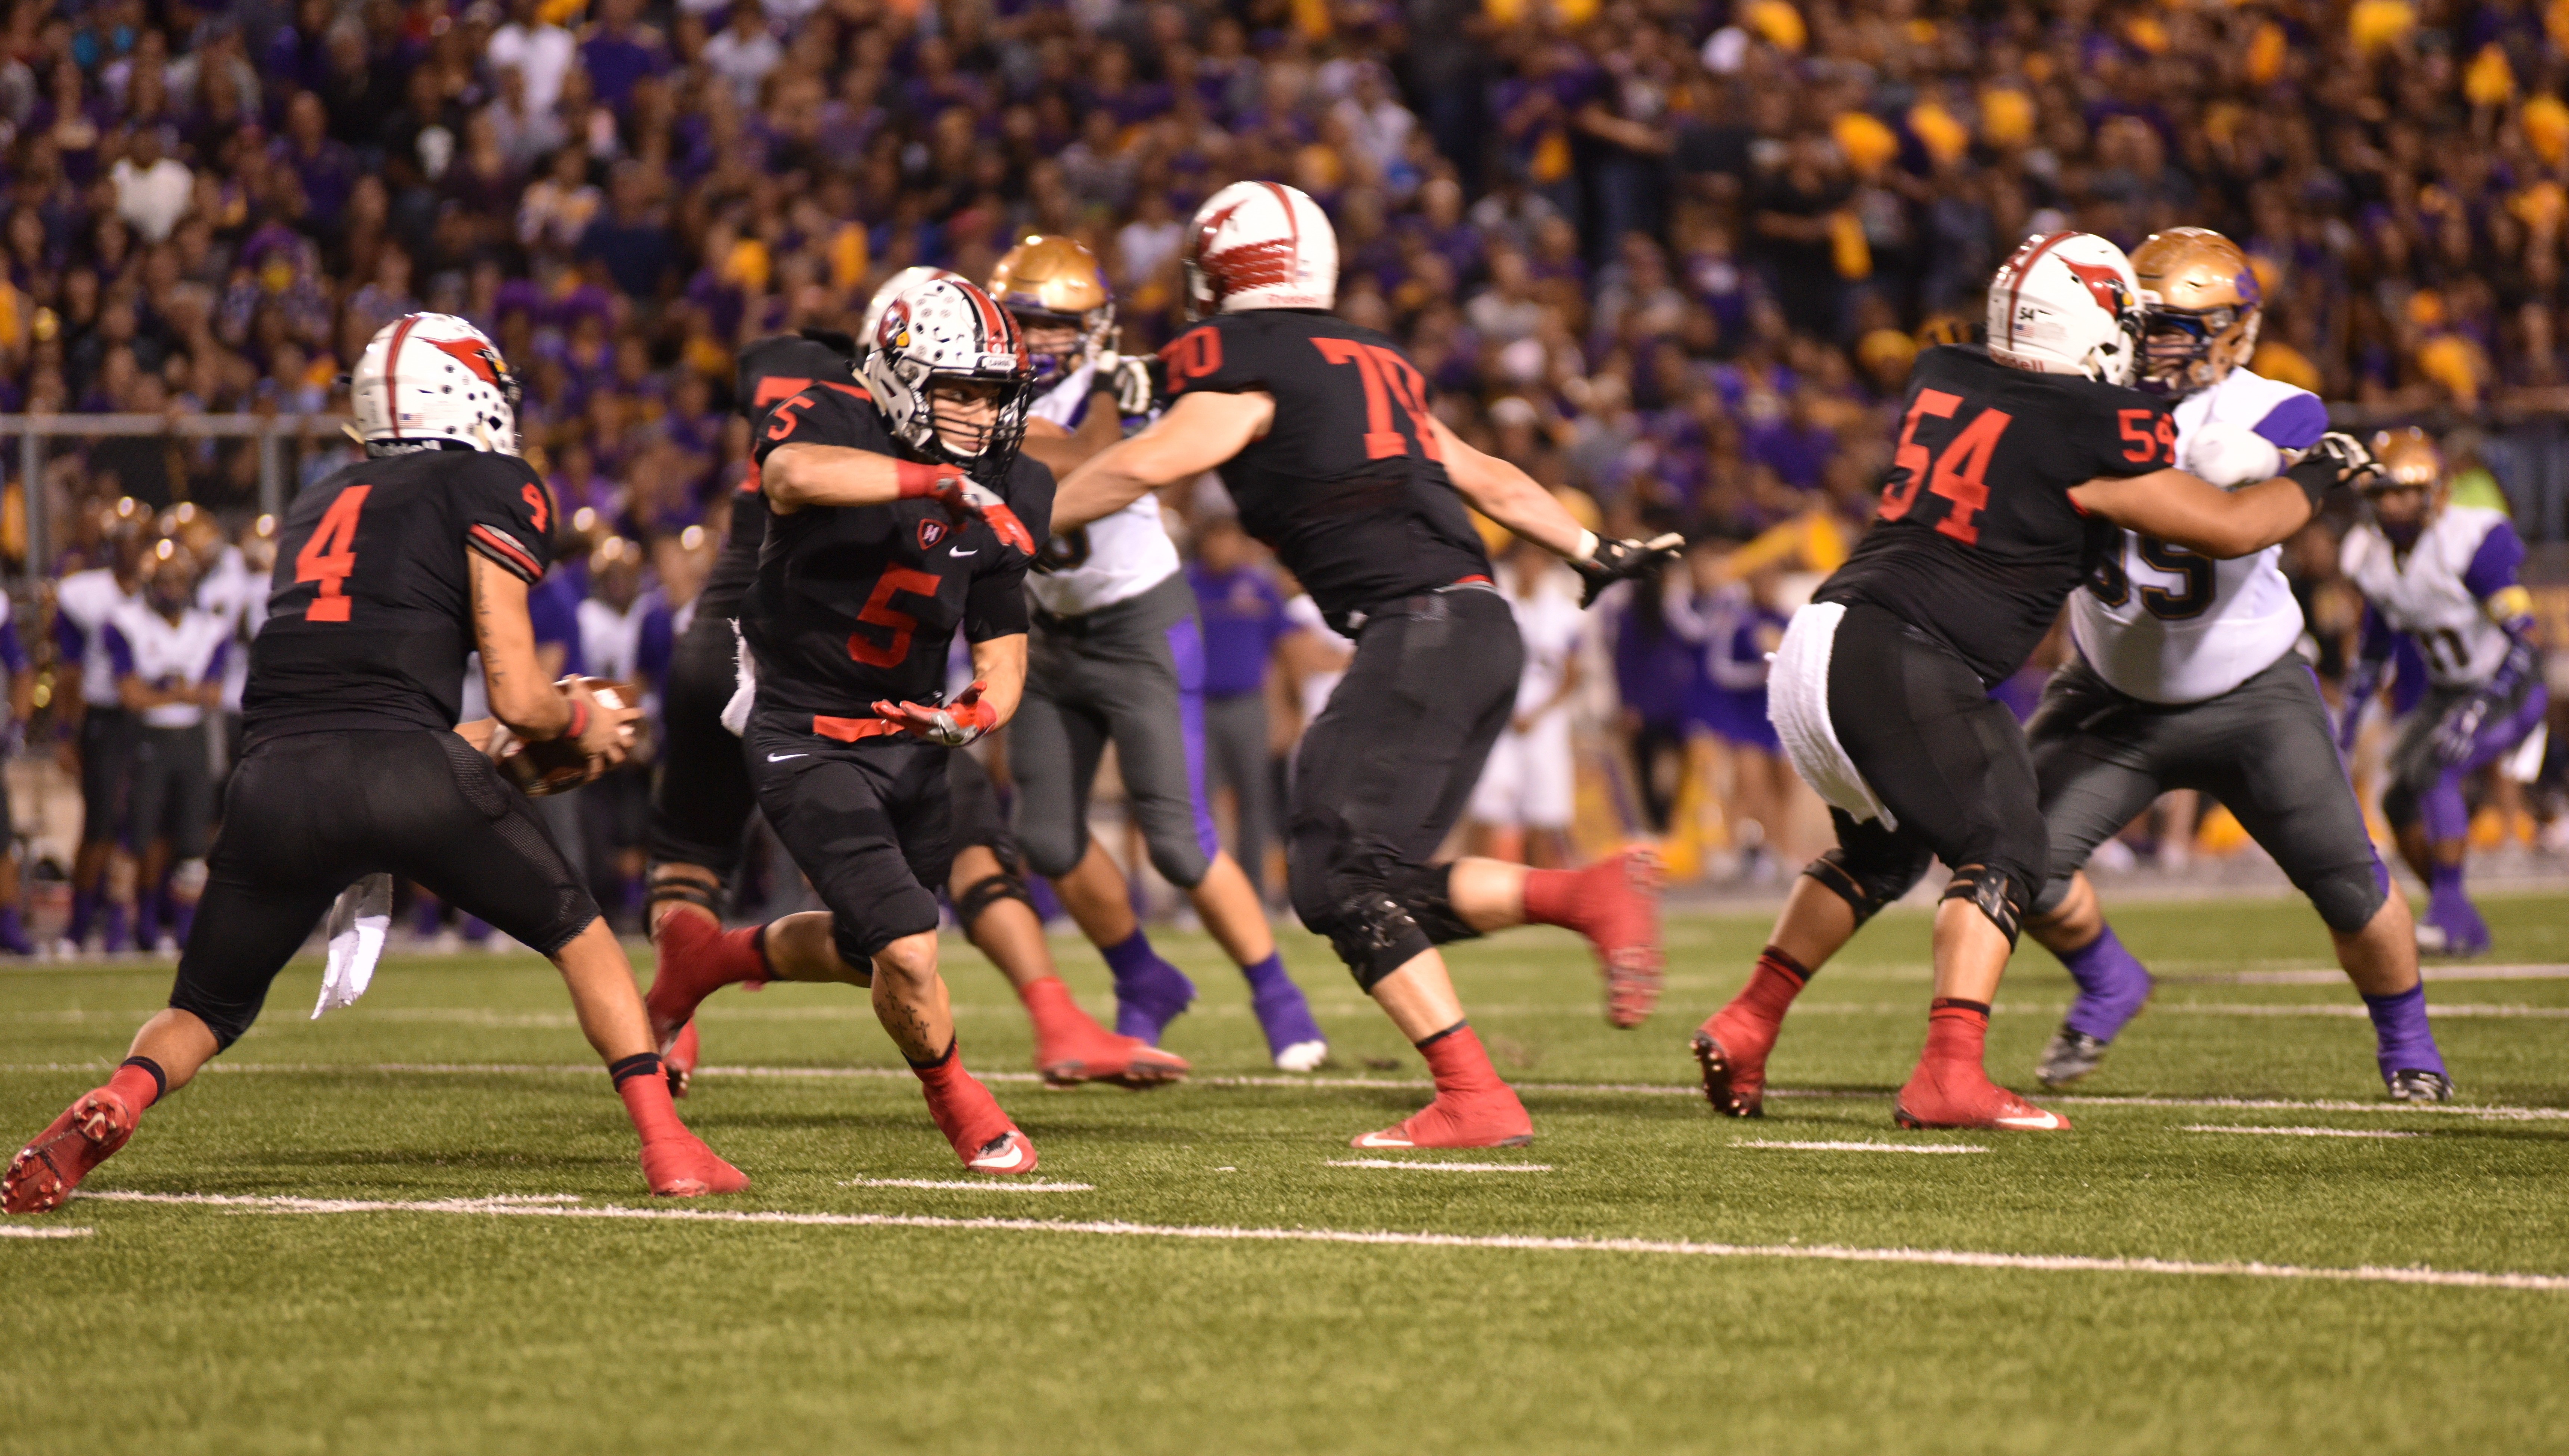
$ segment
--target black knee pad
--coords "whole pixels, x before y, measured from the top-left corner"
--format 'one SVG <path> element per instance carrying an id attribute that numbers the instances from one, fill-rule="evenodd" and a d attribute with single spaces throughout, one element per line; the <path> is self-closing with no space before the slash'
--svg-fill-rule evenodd
<path id="1" fill-rule="evenodd" d="M 1433 942 L 1411 913 L 1387 892 L 1378 888 L 1351 895 L 1334 907 L 1323 924 L 1311 926 L 1327 937 L 1361 989 L 1369 992 L 1381 980 L 1413 958 L 1433 948 Z"/>
<path id="2" fill-rule="evenodd" d="M 172 1008 L 194 1014 L 214 1034 L 218 1054 L 240 1039 L 261 1011 L 268 983 L 263 980 L 255 986 L 218 986 L 207 983 L 208 977 L 184 964 L 168 1002 Z"/>
<path id="3" fill-rule="evenodd" d="M 1029 892 L 1022 879 L 1009 872 L 987 876 L 966 887 L 953 901 L 957 922 L 968 937 L 978 919 L 992 905 L 1004 900 L 1012 900 L 1032 908 Z"/>
<path id="4" fill-rule="evenodd" d="M 1438 945 L 1478 937 L 1480 933 L 1457 914 L 1450 901 L 1451 865 L 1427 867 L 1397 866 L 1386 876 L 1389 892 L 1431 943 Z"/>
<path id="5" fill-rule="evenodd" d="M 1808 865 L 1803 873 L 1848 903 L 1859 928 L 1884 908 L 1899 901 L 1924 876 L 1933 854 L 1923 847 L 1899 853 L 1898 858 L 1888 856 L 1859 858 L 1851 856 L 1842 848 L 1832 848 Z"/>
<path id="6" fill-rule="evenodd" d="M 695 877 L 668 873 L 669 867 L 654 864 L 649 870 L 644 909 L 644 923 L 649 924 L 658 906 L 664 903 L 684 904 L 702 909 L 719 920 L 723 917 L 722 903 L 727 888 L 720 877 L 709 882 Z"/>
<path id="7" fill-rule="evenodd" d="M 2350 935 L 2364 929 L 2386 902 L 2390 891 L 2387 870 L 2377 857 L 2362 865 L 2341 866 L 2330 871 L 2301 887 L 2331 930 Z"/>
<path id="8" fill-rule="evenodd" d="M 2003 931 L 2012 947 L 2018 942 L 2025 905 L 2034 897 L 2028 895 L 2027 876 L 2008 866 L 1974 864 L 1958 867 L 1942 898 L 1969 902 Z"/>

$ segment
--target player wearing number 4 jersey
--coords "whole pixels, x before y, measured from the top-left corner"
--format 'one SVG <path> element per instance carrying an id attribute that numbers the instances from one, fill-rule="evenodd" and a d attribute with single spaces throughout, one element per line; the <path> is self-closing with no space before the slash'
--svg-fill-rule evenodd
<path id="1" fill-rule="evenodd" d="M 1203 649 L 1195 599 L 1155 496 L 1144 495 L 1122 509 L 1049 540 L 1027 583 L 1034 600 L 1026 699 L 1009 732 L 1009 762 L 1018 790 L 1016 831 L 1031 867 L 1047 878 L 1115 974 L 1119 1032 L 1153 1043 L 1194 998 L 1193 982 L 1154 952 L 1133 911 L 1125 879 L 1087 830 L 1089 795 L 1106 746 L 1113 743 L 1126 798 L 1159 874 L 1186 893 L 1209 930 L 1241 968 L 1276 1066 L 1287 1071 L 1311 1071 L 1326 1058 L 1327 1044 L 1284 964 L 1256 892 L 1216 838 L 1204 784 Z M 1096 257 L 1074 238 L 1033 236 L 1000 258 L 988 289 L 1025 332 L 1045 388 L 1031 406 L 1027 452 L 1064 474 L 1122 436 L 1126 416 L 1140 423 L 1153 411 L 1147 361 L 1118 358 L 1112 350 L 1113 301 Z"/>
<path id="2" fill-rule="evenodd" d="M 478 648 L 495 716 L 529 743 L 568 740 L 593 768 L 620 760 L 635 710 L 608 708 L 585 688 L 557 689 L 540 669 L 525 598 L 550 561 L 551 504 L 538 475 L 515 455 L 514 384 L 491 341 L 460 319 L 425 313 L 401 318 L 375 335 L 352 373 L 351 398 L 368 457 L 306 488 L 285 517 L 266 620 L 255 640 L 244 705 L 246 748 L 232 779 L 204 890 L 166 1009 L 146 1023 L 114 1078 L 81 1098 L 11 1162 L 0 1205 L 21 1214 L 57 1208 L 91 1169 L 126 1143 L 146 1108 L 183 1086 L 252 1024 L 272 980 L 350 884 L 379 872 L 407 878 L 551 957 L 566 979 L 583 1032 L 604 1060 L 642 1140 L 642 1166 L 654 1194 L 736 1192 L 748 1181 L 678 1124 L 624 953 L 528 802 L 456 727 L 465 658 Z M 467 726 L 487 742 L 490 722 Z"/>
<path id="3" fill-rule="evenodd" d="M 2226 494 L 2175 468 L 2175 433 L 2160 399 L 2129 388 L 2143 332 L 2140 295 L 2130 262 L 2106 239 L 2067 231 L 2027 239 L 1999 270 L 1990 288 L 1988 348 L 1938 346 L 1919 359 L 1875 528 L 1788 627 L 1769 679 L 1770 716 L 1797 771 L 1830 805 L 1839 843 L 1799 879 L 1747 985 L 1693 1040 L 1707 1095 L 1720 1112 L 1745 1117 L 1761 1111 L 1766 1060 L 1786 1009 L 1812 973 L 1878 910 L 1905 894 L 1935 857 L 1954 871 L 1934 925 L 1935 984 L 1925 1050 L 1893 1109 L 1902 1126 L 2060 1129 L 2068 1124 L 1990 1082 L 1982 1058 L 1990 1005 L 2027 909 L 2043 891 L 2050 854 L 2031 761 L 2016 721 L 1987 689 L 2018 668 L 2072 591 L 2133 530 L 2217 558 L 2253 554 L 2306 524 L 2320 495 L 2363 458 L 2362 446 L 2338 436 L 2285 479 Z"/>
<path id="4" fill-rule="evenodd" d="M 1031 369 L 1015 326 L 980 289 L 958 279 L 934 279 L 901 294 L 879 320 L 860 383 L 822 379 L 771 408 L 755 448 L 770 519 L 756 578 L 743 601 L 744 666 L 753 694 L 742 739 L 761 810 L 828 910 L 726 933 L 694 913 L 664 916 L 649 1010 L 664 1047 L 673 1043 L 705 996 L 723 984 L 781 978 L 869 985 L 876 1014 L 917 1072 L 934 1122 L 969 1171 L 1006 1176 L 1034 1171 L 1036 1150 L 962 1064 L 937 959 L 935 887 L 944 885 L 955 853 L 948 756 L 1006 721 L 1022 690 L 1025 656 L 1024 574 L 1050 512 L 1050 472 L 1019 455 Z M 948 648 L 958 626 L 969 644 L 975 681 L 950 700 L 940 700 Z"/>
<path id="5" fill-rule="evenodd" d="M 1096 457 L 1066 479 L 1055 522 L 1071 530 L 1126 508 L 1152 490 L 1219 467 L 1249 532 L 1275 548 L 1333 624 L 1358 642 L 1351 666 L 1299 747 L 1289 820 L 1291 895 L 1304 923 L 1326 935 L 1358 980 L 1424 1054 L 1437 1085 L 1433 1103 L 1399 1125 L 1357 1138 L 1360 1147 L 1489 1146 L 1527 1142 L 1533 1126 L 1466 1023 L 1436 945 L 1530 920 L 1578 927 L 1599 946 L 1620 1020 L 1639 1020 L 1655 997 L 1659 968 L 1654 866 L 1643 855 L 1619 856 L 1587 872 L 1538 872 L 1478 859 L 1431 867 L 1516 699 L 1521 653 L 1516 628 L 1464 507 L 1467 500 L 1516 533 L 1575 560 L 1595 592 L 1608 582 L 1656 569 L 1676 543 L 1600 543 L 1525 474 L 1467 447 L 1430 413 L 1421 374 L 1390 340 L 1330 315 L 1338 264 L 1331 225 L 1307 195 L 1276 182 L 1235 182 L 1205 201 L 1182 244 L 1192 315 L 1205 320 L 1165 351 L 1173 405 L 1156 424 Z"/>
<path id="6" fill-rule="evenodd" d="M 2280 547 L 2218 561 L 2128 531 L 2069 608 L 2078 657 L 2053 676 L 2027 729 L 2050 847 L 2046 881 L 2026 927 L 2070 969 L 2080 991 L 2035 1071 L 2045 1086 L 2063 1086 L 2089 1074 L 2150 993 L 2151 976 L 2105 923 L 2082 868 L 2092 852 L 2167 789 L 2198 789 L 2216 797 L 2313 902 L 2376 1024 L 2378 1069 L 2396 1100 L 2444 1100 L 2450 1081 L 2426 1019 L 2407 905 L 2388 884 L 2332 743 L 2327 708 L 2296 646 L 2304 619 L 2279 566 Z M 2132 257 L 2148 318 L 2140 384 L 2172 402 L 2178 460 L 2193 474 L 2224 488 L 2272 477 L 2285 452 L 2310 449 L 2326 431 L 2326 412 L 2317 397 L 2246 369 L 2260 318 L 2258 283 L 2243 253 L 2220 234 L 2194 227 L 2153 234 Z"/>

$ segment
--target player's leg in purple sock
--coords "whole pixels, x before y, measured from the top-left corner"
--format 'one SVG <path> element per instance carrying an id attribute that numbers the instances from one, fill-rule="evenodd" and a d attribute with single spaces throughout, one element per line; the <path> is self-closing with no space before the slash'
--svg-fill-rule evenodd
<path id="1" fill-rule="evenodd" d="M 1153 950 L 1145 931 L 1138 927 L 1126 939 L 1100 949 L 1115 979 L 1118 1003 L 1117 1032 L 1157 1045 L 1165 1025 L 1183 1012 L 1196 995 L 1192 981 Z"/>
<path id="2" fill-rule="evenodd" d="M 2439 1076 L 2449 1076 L 2429 1025 L 2422 982 L 2403 992 L 2387 995 L 2367 995 L 2363 997 L 2377 1034 L 2377 1055 L 2380 1069 L 2386 1082 L 2400 1071 L 2430 1071 Z"/>
<path id="3" fill-rule="evenodd" d="M 2121 943 L 2109 924 L 2087 945 L 2059 955 L 2080 990 L 2063 1021 L 2068 1028 L 2101 1041 L 2110 1041 L 2147 1001 L 2153 984 L 2149 972 Z"/>

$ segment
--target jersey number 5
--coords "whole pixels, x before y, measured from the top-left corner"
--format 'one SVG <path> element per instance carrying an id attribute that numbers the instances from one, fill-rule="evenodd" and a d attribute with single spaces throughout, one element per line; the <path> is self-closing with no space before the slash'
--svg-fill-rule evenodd
<path id="1" fill-rule="evenodd" d="M 851 633 L 846 647 L 852 659 L 862 664 L 883 668 L 895 668 L 906 660 L 917 624 L 915 616 L 891 607 L 892 596 L 901 592 L 933 598 L 940 590 L 940 579 L 932 574 L 905 567 L 890 567 L 883 573 L 857 617 L 860 622 L 889 629 L 892 635 L 879 647 L 861 633 Z"/>
<path id="2" fill-rule="evenodd" d="M 328 508 L 295 558 L 296 582 L 318 582 L 318 592 L 303 614 L 310 622 L 348 622 L 352 603 L 343 591 L 343 582 L 356 566 L 354 548 L 360 514 L 372 487 L 365 484 L 344 488 Z"/>
<path id="3" fill-rule="evenodd" d="M 1914 440 L 1922 418 L 1951 419 L 1964 402 L 1961 396 L 1925 388 L 1903 422 L 1894 464 L 1898 478 L 1883 495 L 1878 517 L 1885 522 L 1903 519 L 1917 502 L 1922 486 L 1951 504 L 1935 530 L 1967 546 L 1977 545 L 1980 532 L 1974 518 L 1987 507 L 1989 493 L 1985 478 L 1999 441 L 2013 422 L 2010 413 L 1984 407 L 1952 438 L 1930 469 L 1930 447 Z"/>

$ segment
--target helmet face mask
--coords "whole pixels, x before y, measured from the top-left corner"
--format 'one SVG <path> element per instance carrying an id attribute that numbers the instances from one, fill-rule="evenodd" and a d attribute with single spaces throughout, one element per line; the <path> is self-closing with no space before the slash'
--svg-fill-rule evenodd
<path id="1" fill-rule="evenodd" d="M 2152 234 L 2132 256 L 2132 267 L 2140 285 L 2147 322 L 2139 387 L 2180 398 L 2218 384 L 2251 358 L 2262 319 L 2262 289 L 2245 254 L 2223 234 L 2200 227 L 2179 227 Z"/>
<path id="2" fill-rule="evenodd" d="M 1073 237 L 1029 235 L 1003 255 L 991 272 L 986 291 L 1014 318 L 1025 335 L 1038 386 L 1048 385 L 1114 347 L 1115 310 L 1111 290 L 1095 253 Z"/>
<path id="3" fill-rule="evenodd" d="M 359 434 L 369 455 L 386 456 L 431 449 L 462 449 L 516 455 L 520 452 L 517 418 L 521 389 L 494 342 L 466 320 L 445 314 L 421 313 L 403 316 L 379 330 L 366 347 L 350 377 L 349 392 Z"/>
<path id="4" fill-rule="evenodd" d="M 916 285 L 887 304 L 871 338 L 863 369 L 866 383 L 897 438 L 928 459 L 963 468 L 986 484 L 998 484 L 1010 470 L 1023 440 L 1034 372 L 1016 323 L 977 286 L 952 275 Z"/>

